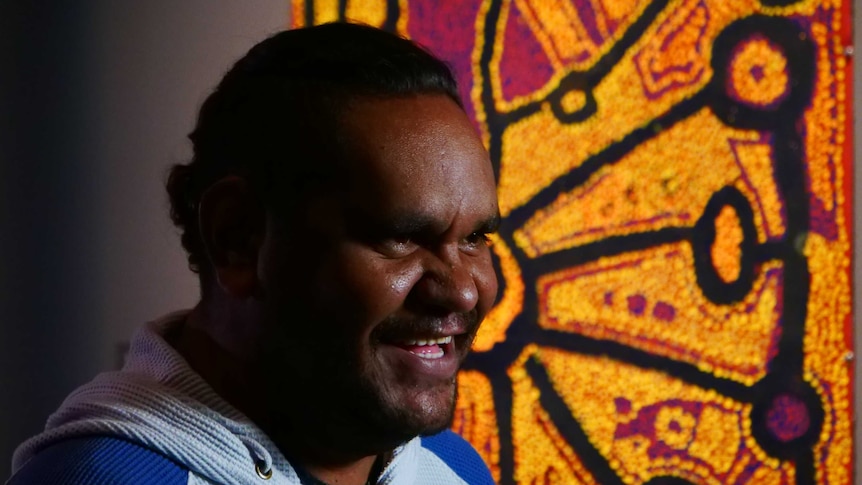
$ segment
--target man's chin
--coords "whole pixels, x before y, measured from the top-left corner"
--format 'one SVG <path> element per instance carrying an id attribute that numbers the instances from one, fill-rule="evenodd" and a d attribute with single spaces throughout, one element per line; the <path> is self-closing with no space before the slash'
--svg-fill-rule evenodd
<path id="1" fill-rule="evenodd" d="M 374 434 L 373 439 L 378 440 L 378 447 L 383 450 L 391 450 L 417 437 L 434 435 L 447 429 L 451 424 L 451 415 L 444 420 L 429 421 L 425 420 L 421 421 L 417 420 L 394 420 L 389 422 L 385 428 L 378 428 Z"/>
<path id="2" fill-rule="evenodd" d="M 405 399 L 393 404 L 386 413 L 390 416 L 380 419 L 388 424 L 387 428 L 394 434 L 400 435 L 401 441 L 406 441 L 415 437 L 436 434 L 450 427 L 453 418 L 456 398 L 454 389 L 442 395 L 430 396 L 414 396 L 414 399 Z"/>
<path id="3" fill-rule="evenodd" d="M 277 442 L 284 442 L 287 449 L 298 436 L 315 435 L 320 449 L 338 450 L 345 456 L 366 456 L 387 452 L 419 436 L 432 435 L 449 428 L 454 414 L 456 386 L 442 386 L 434 392 L 423 393 L 409 392 L 384 392 L 381 388 L 369 383 L 352 389 L 334 386 L 343 392 L 339 395 L 333 393 L 333 388 L 317 388 L 306 394 L 309 399 L 297 401 L 295 394 L 279 393 L 270 400 L 269 408 L 272 427 L 267 430 Z M 291 385 L 283 389 L 293 389 Z M 328 441 L 337 436 L 334 441 Z"/>

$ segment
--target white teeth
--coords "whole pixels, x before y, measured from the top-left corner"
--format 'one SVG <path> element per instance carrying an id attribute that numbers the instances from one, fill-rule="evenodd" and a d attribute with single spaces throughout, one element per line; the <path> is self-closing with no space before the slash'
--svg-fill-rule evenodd
<path id="1" fill-rule="evenodd" d="M 416 340 L 404 340 L 402 343 L 409 346 L 418 346 L 441 345 L 450 344 L 453 340 L 453 336 L 441 337 L 443 338 L 434 339 L 422 340 L 424 339 Z"/>
<path id="2" fill-rule="evenodd" d="M 444 353 L 442 349 L 432 353 L 414 353 L 415 356 L 425 359 L 436 359 L 440 358 L 444 356 Z"/>
<path id="3" fill-rule="evenodd" d="M 410 351 L 419 358 L 432 360 L 442 358 L 445 354 L 444 349 L 438 346 L 450 344 L 453 340 L 453 336 L 447 336 L 442 338 L 423 340 L 424 339 L 414 340 L 404 340 L 402 344 L 409 346 L 426 347 L 417 352 L 412 350 Z"/>

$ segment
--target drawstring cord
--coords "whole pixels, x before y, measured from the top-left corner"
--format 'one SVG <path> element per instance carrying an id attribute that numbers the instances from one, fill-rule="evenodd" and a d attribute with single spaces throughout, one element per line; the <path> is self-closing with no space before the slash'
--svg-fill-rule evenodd
<path id="1" fill-rule="evenodd" d="M 255 464 L 255 470 L 258 476 L 265 480 L 269 480 L 272 476 L 272 457 L 262 445 L 253 439 L 245 436 L 239 436 L 239 438 L 249 451 Z"/>

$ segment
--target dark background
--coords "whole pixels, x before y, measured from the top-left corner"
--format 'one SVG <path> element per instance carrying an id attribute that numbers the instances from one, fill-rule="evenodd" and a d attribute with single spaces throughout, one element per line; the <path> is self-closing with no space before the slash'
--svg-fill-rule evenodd
<path id="1" fill-rule="evenodd" d="M 117 366 L 119 349 L 139 324 L 196 302 L 196 280 L 188 271 L 176 233 L 167 216 L 167 203 L 162 187 L 169 164 L 182 162 L 191 154 L 185 136 L 192 128 L 197 108 L 231 63 L 263 37 L 288 25 L 289 2 L 280 0 L 247 2 L 236 0 L 90 0 L 83 2 L 0 0 L 0 335 L 0 484 L 9 476 L 11 455 L 18 443 L 41 430 L 46 418 L 70 391 L 99 372 Z"/>

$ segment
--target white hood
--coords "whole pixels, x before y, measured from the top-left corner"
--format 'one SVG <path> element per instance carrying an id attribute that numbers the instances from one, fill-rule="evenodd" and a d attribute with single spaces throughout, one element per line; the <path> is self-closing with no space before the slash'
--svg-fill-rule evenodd
<path id="1" fill-rule="evenodd" d="M 292 467 L 266 435 L 251 421 L 216 394 L 213 390 L 162 337 L 167 329 L 184 318 L 184 312 L 173 314 L 142 327 L 133 338 L 126 364 L 121 371 L 104 373 L 72 393 L 48 420 L 45 431 L 23 443 L 13 455 L 13 472 L 22 467 L 28 459 L 45 447 L 63 439 L 91 435 L 103 435 L 121 437 L 158 452 L 187 467 L 195 477 L 221 484 L 258 485 L 262 482 L 255 469 L 256 463 L 263 470 L 272 469 L 273 475 L 267 484 L 299 484 L 300 480 Z M 415 483 L 420 442 L 418 438 L 395 450 L 378 483 L 390 485 L 411 485 Z"/>

